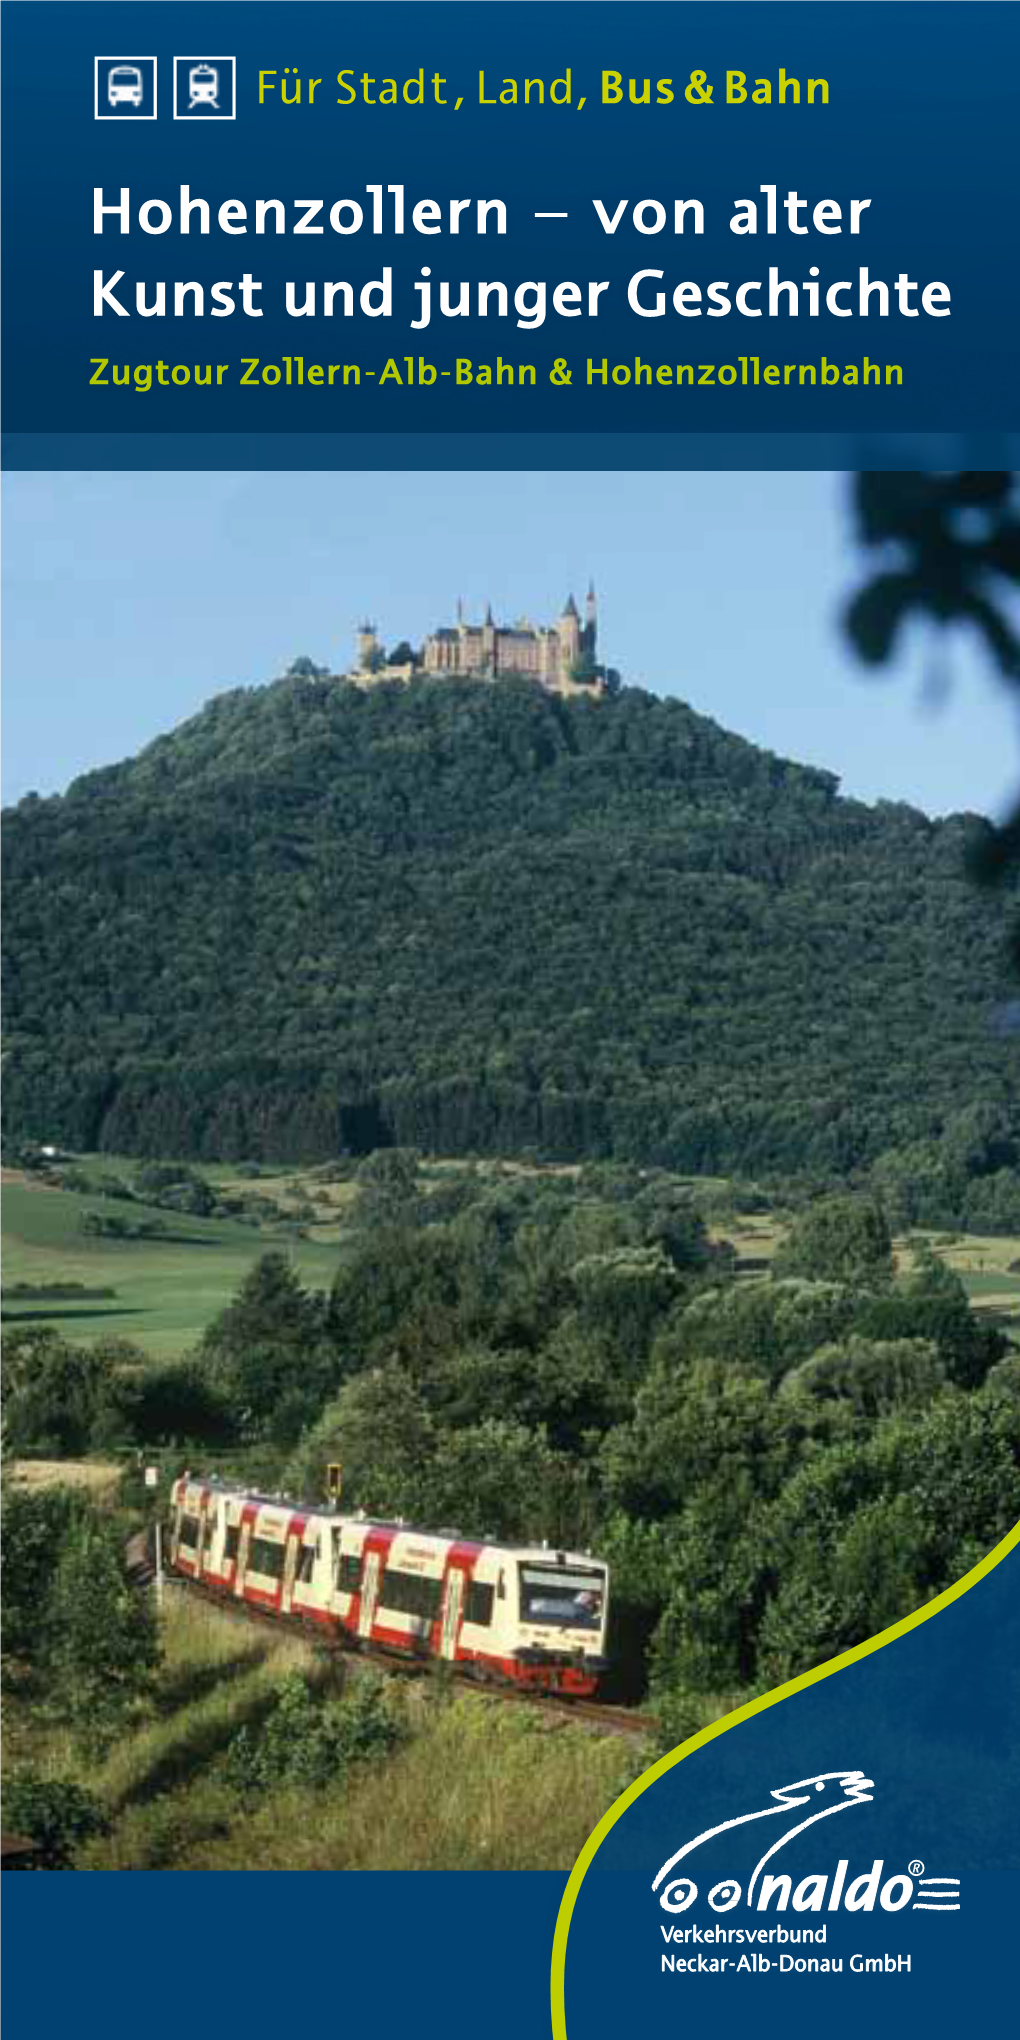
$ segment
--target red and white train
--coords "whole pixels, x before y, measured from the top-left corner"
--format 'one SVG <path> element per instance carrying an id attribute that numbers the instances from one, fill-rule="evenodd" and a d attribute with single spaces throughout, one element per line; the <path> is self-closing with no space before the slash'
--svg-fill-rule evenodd
<path id="1" fill-rule="evenodd" d="M 306 1623 L 339 1640 L 408 1657 L 446 1659 L 476 1676 L 581 1697 L 593 1695 L 606 1666 L 607 1566 L 588 1555 L 540 1547 L 506 1547 L 343 1513 L 333 1507 L 262 1496 L 214 1478 L 204 1479 L 185 1473 L 172 1486 L 168 1560 L 172 1571 L 201 1583 L 204 1590 L 245 1602 L 285 1619 Z"/>

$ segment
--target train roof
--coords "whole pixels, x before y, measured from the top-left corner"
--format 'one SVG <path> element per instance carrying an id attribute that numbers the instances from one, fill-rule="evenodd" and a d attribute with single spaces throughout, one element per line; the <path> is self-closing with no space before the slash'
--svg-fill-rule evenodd
<path id="1" fill-rule="evenodd" d="M 360 1528 L 391 1530 L 404 1534 L 500 1550 L 514 1556 L 538 1562 L 544 1560 L 601 1563 L 590 1551 L 580 1552 L 564 1545 L 507 1542 L 494 1535 L 468 1534 L 453 1526 L 428 1526 L 401 1517 L 389 1518 L 343 1509 L 332 1501 L 310 1502 L 286 1493 L 265 1494 L 214 1475 L 206 1476 L 188 1471 L 179 1477 L 189 1486 L 197 1486 L 264 1506 L 355 1525 Z"/>

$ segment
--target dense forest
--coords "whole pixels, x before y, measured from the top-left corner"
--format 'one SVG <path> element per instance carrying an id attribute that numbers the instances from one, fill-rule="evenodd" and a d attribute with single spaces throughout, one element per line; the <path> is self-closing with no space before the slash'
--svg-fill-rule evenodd
<path id="1" fill-rule="evenodd" d="M 1017 889 L 991 897 L 973 889 L 965 867 L 982 822 L 842 799 L 834 776 L 771 756 L 672 700 L 625 689 L 614 701 L 560 700 L 523 681 L 482 686 L 434 681 L 362 692 L 332 680 L 296 678 L 226 694 L 133 760 L 80 778 L 62 798 L 28 797 L 6 815 L 7 1138 L 150 1156 L 314 1160 L 396 1144 L 433 1152 L 614 1159 L 695 1172 L 837 1179 L 868 1172 L 900 1221 L 1013 1229 L 1020 1221 L 1017 1043 L 1002 1020 L 1014 995 L 1004 940 Z"/>
<path id="2" fill-rule="evenodd" d="M 493 1173 L 481 1165 L 430 1173 L 406 1150 L 385 1150 L 355 1165 L 349 1232 L 329 1291 L 306 1290 L 282 1252 L 264 1255 L 188 1357 L 160 1364 L 114 1340 L 80 1347 L 45 1326 L 12 1327 L 5 1339 L 7 1445 L 15 1454 L 162 1453 L 167 1478 L 184 1466 L 230 1469 L 310 1499 L 322 1495 L 327 1462 L 343 1460 L 345 1505 L 496 1538 L 590 1546 L 611 1562 L 616 1621 L 611 1653 L 624 1696 L 651 1686 L 668 1743 L 747 1692 L 768 1687 L 879 1631 L 967 1572 L 1020 1517 L 1020 1355 L 993 1316 L 973 1311 L 960 1280 L 917 1238 L 895 1267 L 887 1223 L 876 1202 L 853 1194 L 811 1200 L 787 1230 L 770 1268 L 740 1267 L 673 1177 L 601 1164 L 574 1172 Z M 16 1564 L 4 1624 L 42 1620 L 37 1576 Z M 17 1520 L 29 1538 L 32 1506 L 20 1500 Z"/>

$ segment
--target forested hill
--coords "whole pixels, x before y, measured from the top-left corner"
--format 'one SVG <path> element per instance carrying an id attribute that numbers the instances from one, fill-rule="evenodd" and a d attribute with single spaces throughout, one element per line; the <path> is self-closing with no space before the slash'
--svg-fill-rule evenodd
<path id="1" fill-rule="evenodd" d="M 673 701 L 628 690 L 609 702 L 561 701 L 522 681 L 483 685 L 433 681 L 363 693 L 343 684 L 293 679 L 225 695 L 132 761 L 80 778 L 63 798 L 28 798 L 6 816 L 7 1120 L 13 1136 L 132 1153 L 300 1159 L 397 1141 L 437 1152 L 538 1150 L 545 1156 L 619 1155 L 702 1172 L 842 1172 L 913 1140 L 937 1137 L 960 1107 L 1015 1096 L 1017 1051 L 995 1027 L 998 1004 L 1011 993 L 1003 931 L 1010 902 L 977 894 L 962 870 L 971 817 L 934 823 L 907 807 L 842 800 L 833 776 L 776 759 Z"/>

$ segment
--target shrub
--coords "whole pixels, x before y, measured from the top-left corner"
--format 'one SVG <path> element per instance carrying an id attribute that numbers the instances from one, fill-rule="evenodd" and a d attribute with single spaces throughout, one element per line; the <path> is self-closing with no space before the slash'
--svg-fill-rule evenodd
<path id="1" fill-rule="evenodd" d="M 382 1753 L 398 1738 L 399 1728 L 386 1706 L 385 1681 L 374 1675 L 359 1677 L 343 1701 L 320 1703 L 301 1673 L 294 1670 L 280 1682 L 272 1710 L 260 1729 L 242 1728 L 232 1742 L 226 1759 L 229 1780 L 243 1796 L 254 1796 L 280 1785 L 312 1786 L 342 1781 L 349 1765 Z"/>
<path id="2" fill-rule="evenodd" d="M 94 1836 L 108 1832 L 109 1822 L 95 1798 L 82 1787 L 68 1779 L 45 1779 L 32 1769 L 26 1768 L 15 1773 L 5 1782 L 3 1816 L 6 1829 L 29 1838 L 35 1843 L 39 1868 L 54 1870 L 72 1869 L 74 1852 L 85 1842 Z"/>
<path id="3" fill-rule="evenodd" d="M 34 1490 L 12 1486 L 4 1490 L 2 1513 L 4 1570 L 2 1606 L 2 1642 L 6 1667 L 13 1658 L 36 1664 L 44 1662 L 51 1640 L 50 1599 L 62 1549 L 72 1527 L 80 1522 L 88 1506 L 83 1495 L 65 1487 Z"/>
<path id="4" fill-rule="evenodd" d="M 64 1706 L 84 1748 L 98 1752 L 106 1746 L 132 1703 L 148 1692 L 159 1654 L 157 1623 L 151 1600 L 137 1592 L 127 1580 L 117 1527 L 91 1516 L 72 1529 L 65 1542 L 52 1592 L 53 1660 Z"/>

